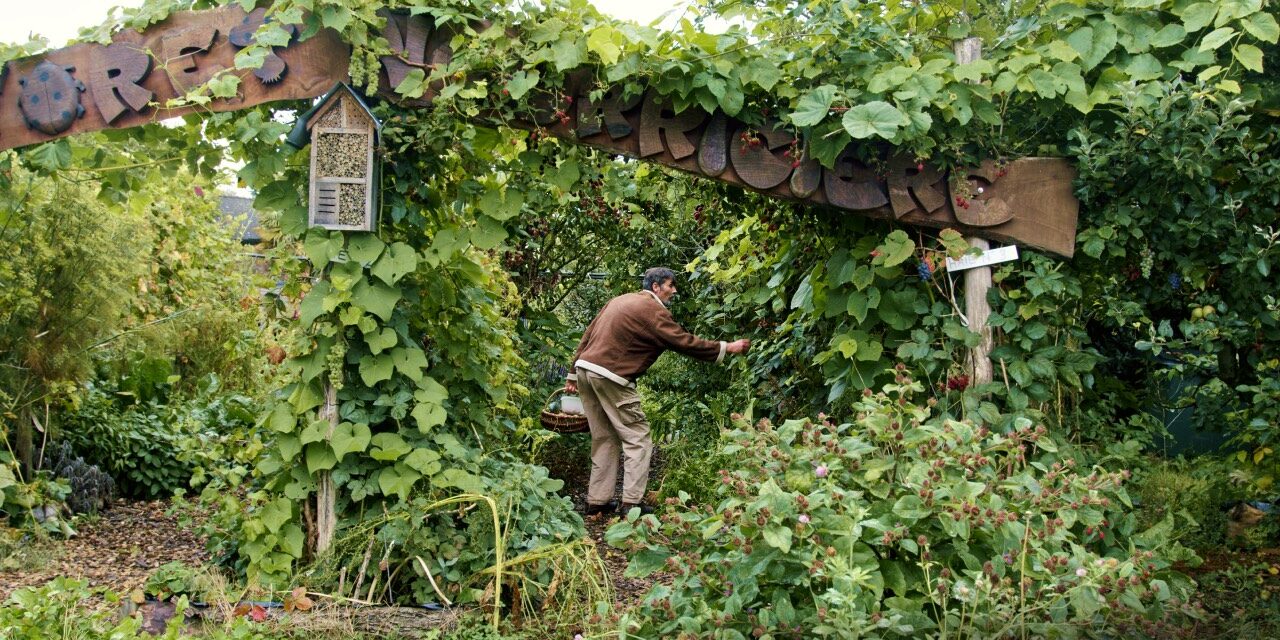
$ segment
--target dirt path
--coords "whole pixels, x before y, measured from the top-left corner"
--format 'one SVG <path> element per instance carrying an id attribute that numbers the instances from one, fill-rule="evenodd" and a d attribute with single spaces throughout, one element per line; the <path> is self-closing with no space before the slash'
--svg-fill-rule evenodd
<path id="1" fill-rule="evenodd" d="M 39 557 L 14 558 L 24 569 L 0 570 L 0 600 L 6 599 L 11 592 L 19 588 L 40 585 L 58 576 L 88 579 L 92 587 L 107 587 L 119 593 L 127 593 L 142 586 L 156 568 L 168 562 L 181 561 L 195 568 L 207 560 L 204 541 L 188 527 L 181 526 L 176 516 L 165 515 L 170 504 L 162 501 L 144 502 L 118 501 L 96 520 L 80 524 L 78 535 L 66 541 L 54 539 L 45 544 L 33 543 L 27 551 L 19 550 L 14 554 L 39 554 Z"/>
<path id="2" fill-rule="evenodd" d="M 596 542 L 598 551 L 605 564 L 616 595 L 617 612 L 625 611 L 639 602 L 655 582 L 662 579 L 661 573 L 641 580 L 623 576 L 629 557 L 622 551 L 608 545 L 604 538 L 605 531 L 616 521 L 615 517 L 599 515 L 584 518 L 588 536 Z M 576 509 L 581 513 L 585 506 L 590 470 L 590 462 L 587 450 L 587 434 L 567 436 L 581 441 L 563 442 L 563 446 L 558 447 L 541 463 L 548 467 L 550 475 L 566 482 L 562 493 L 572 498 Z M 657 485 L 653 480 L 661 473 L 663 462 L 660 451 L 655 449 L 651 472 L 650 488 Z M 618 495 L 622 491 L 619 480 Z"/>

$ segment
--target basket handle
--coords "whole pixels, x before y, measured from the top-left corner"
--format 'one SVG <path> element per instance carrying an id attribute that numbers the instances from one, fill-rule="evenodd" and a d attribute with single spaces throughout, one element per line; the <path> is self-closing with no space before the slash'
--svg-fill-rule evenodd
<path id="1" fill-rule="evenodd" d="M 545 409 L 550 406 L 551 401 L 558 395 L 562 395 L 568 390 L 563 387 L 552 392 L 543 403 L 543 408 Z"/>

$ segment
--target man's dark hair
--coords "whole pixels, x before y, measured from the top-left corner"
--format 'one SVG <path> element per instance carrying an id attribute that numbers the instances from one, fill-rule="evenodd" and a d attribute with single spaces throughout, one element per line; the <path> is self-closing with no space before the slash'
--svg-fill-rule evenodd
<path id="1" fill-rule="evenodd" d="M 654 267 L 645 271 L 643 278 L 643 289 L 647 291 L 651 291 L 654 284 L 663 284 L 674 279 L 675 274 L 671 269 L 663 267 Z"/>

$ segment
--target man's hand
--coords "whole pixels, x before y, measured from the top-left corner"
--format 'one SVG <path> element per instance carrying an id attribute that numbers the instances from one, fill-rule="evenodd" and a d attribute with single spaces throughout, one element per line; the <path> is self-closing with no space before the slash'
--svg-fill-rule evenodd
<path id="1" fill-rule="evenodd" d="M 578 389 L 575 381 L 570 380 L 566 380 L 564 388 L 566 392 L 572 394 L 577 393 Z"/>
<path id="2" fill-rule="evenodd" d="M 733 354 L 742 354 L 747 352 L 750 347 L 750 339 L 740 339 L 726 344 L 726 352 Z"/>

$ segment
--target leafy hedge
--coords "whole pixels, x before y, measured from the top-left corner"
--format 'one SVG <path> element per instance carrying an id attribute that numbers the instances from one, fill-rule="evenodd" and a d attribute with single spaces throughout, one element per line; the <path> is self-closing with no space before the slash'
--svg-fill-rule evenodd
<path id="1" fill-rule="evenodd" d="M 1172 570 L 1159 553 L 1165 538 L 1135 529 L 1130 500 L 1123 486 L 1130 473 L 1083 467 L 1041 426 L 1019 417 L 1010 421 L 960 420 L 914 400 L 925 388 L 900 369 L 883 392 L 862 394 L 851 422 L 789 420 L 780 425 L 741 419 L 725 437 L 720 452 L 737 460 L 736 469 L 721 469 L 719 499 L 715 505 L 683 504 L 659 517 L 633 514 L 607 532 L 608 541 L 633 555 L 626 574 L 643 577 L 664 569 L 672 578 L 653 587 L 637 611 L 622 621 L 624 631 L 641 637 L 698 638 L 920 637 L 933 634 L 988 637 L 1025 633 L 1038 637 L 1089 635 L 1168 637 L 1198 612 L 1187 602 L 1193 583 Z"/>

